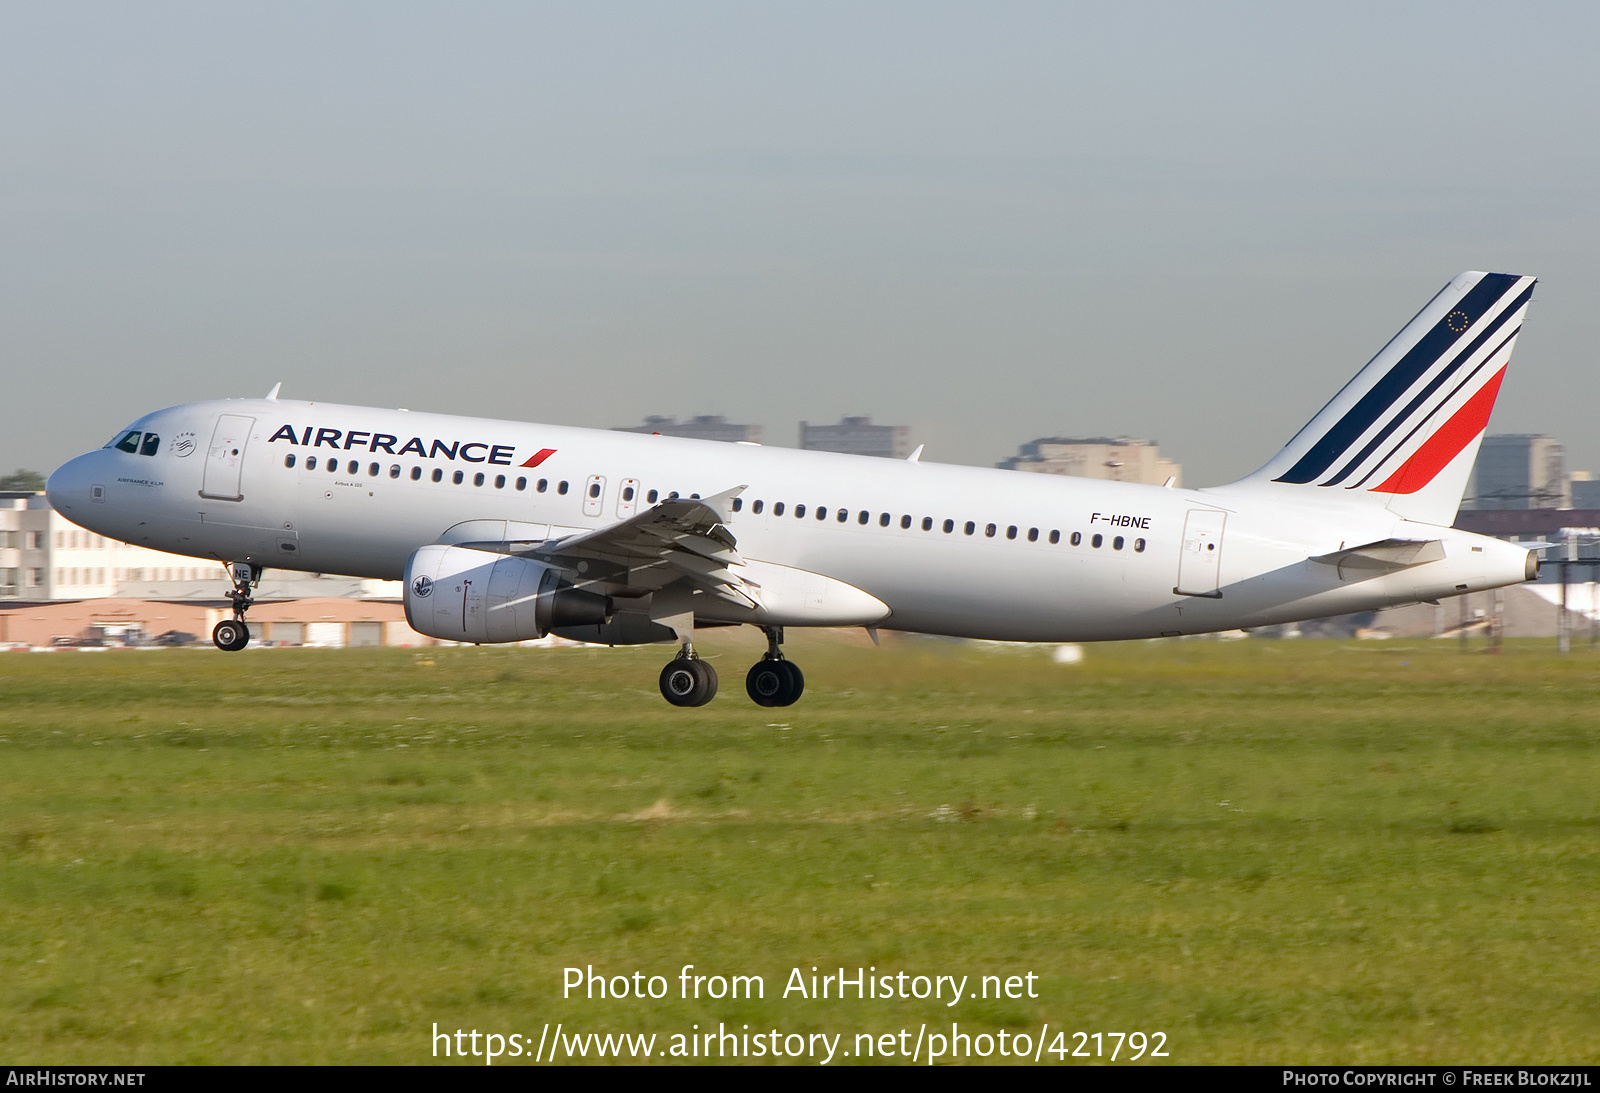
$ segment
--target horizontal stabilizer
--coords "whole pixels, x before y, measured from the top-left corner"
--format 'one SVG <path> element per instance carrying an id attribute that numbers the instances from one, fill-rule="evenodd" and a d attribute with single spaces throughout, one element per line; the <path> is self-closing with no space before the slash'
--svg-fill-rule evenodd
<path id="1" fill-rule="evenodd" d="M 1345 569 L 1362 569 L 1377 572 L 1392 571 L 1443 559 L 1445 555 L 1441 540 L 1411 540 L 1390 538 L 1314 557 L 1309 560 Z"/>

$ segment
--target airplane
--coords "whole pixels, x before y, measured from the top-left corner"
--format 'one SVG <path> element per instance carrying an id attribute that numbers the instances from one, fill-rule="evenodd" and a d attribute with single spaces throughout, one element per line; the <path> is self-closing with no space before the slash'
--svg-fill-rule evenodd
<path id="1" fill-rule="evenodd" d="M 1227 486 L 1188 489 L 926 463 L 849 455 L 282 399 L 277 396 L 192 403 L 147 414 L 49 476 L 48 501 L 69 520 L 106 537 L 224 564 L 234 611 L 212 633 L 217 647 L 236 652 L 250 641 L 245 616 L 266 567 L 403 580 L 406 620 L 421 635 L 468 644 L 515 642 L 552 634 L 607 646 L 673 642 L 680 648 L 658 679 L 662 695 L 675 706 L 701 707 L 717 693 L 717 672 L 694 651 L 696 629 L 749 624 L 765 632 L 769 648 L 746 676 L 747 694 L 760 706 L 789 706 L 804 692 L 804 673 L 781 651 L 787 627 L 852 627 L 1026 642 L 1073 642 L 1170 637 L 1277 624 L 1477 592 L 1535 578 L 1539 555 L 1521 546 L 1451 528 L 1536 282 L 1532 277 L 1468 271 L 1453 279 L 1261 469 Z"/>

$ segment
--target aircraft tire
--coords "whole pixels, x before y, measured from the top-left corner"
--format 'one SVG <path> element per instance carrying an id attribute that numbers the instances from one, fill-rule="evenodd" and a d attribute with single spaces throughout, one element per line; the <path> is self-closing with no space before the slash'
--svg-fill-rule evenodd
<path id="1" fill-rule="evenodd" d="M 682 707 L 696 707 L 705 705 L 716 695 L 718 684 L 717 674 L 710 664 L 697 658 L 676 658 L 664 667 L 660 676 L 659 684 L 662 695 L 671 704 Z"/>
<path id="2" fill-rule="evenodd" d="M 251 637 L 248 626 L 241 621 L 224 619 L 215 626 L 212 634 L 214 644 L 223 651 L 236 651 L 245 649 Z"/>
<path id="3" fill-rule="evenodd" d="M 781 707 L 793 704 L 804 691 L 804 677 L 800 669 L 792 661 L 764 659 L 751 667 L 746 679 L 747 693 L 756 704 L 766 707 Z"/>

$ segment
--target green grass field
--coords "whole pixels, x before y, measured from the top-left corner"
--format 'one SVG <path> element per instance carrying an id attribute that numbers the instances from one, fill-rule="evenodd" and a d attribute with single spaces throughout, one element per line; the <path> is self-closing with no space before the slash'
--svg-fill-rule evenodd
<path id="1" fill-rule="evenodd" d="M 742 694 L 755 635 L 713 635 L 701 645 L 722 672 L 722 694 L 704 710 L 673 710 L 656 693 L 655 676 L 670 650 L 496 649 L 0 654 L 0 1057 L 15 1063 L 430 1062 L 432 1025 L 533 1036 L 559 1021 L 570 1031 L 684 1032 L 719 1024 L 854 1035 L 961 1022 L 963 1030 L 1165 1031 L 1171 1062 L 1584 1062 L 1600 1056 L 1600 655 L 1513 644 L 1495 658 L 1442 642 L 1174 642 L 1088 646 L 1083 664 L 1055 665 L 1048 649 L 795 635 L 788 648 L 809 678 L 800 705 L 761 710 Z M 1037 998 L 943 1002 L 779 998 L 794 966 L 936 975 L 1037 974 Z M 673 988 L 663 1001 L 561 999 L 562 968 L 592 965 L 608 974 L 662 974 Z M 764 974 L 765 1000 L 678 999 L 682 964 L 706 974 Z"/>

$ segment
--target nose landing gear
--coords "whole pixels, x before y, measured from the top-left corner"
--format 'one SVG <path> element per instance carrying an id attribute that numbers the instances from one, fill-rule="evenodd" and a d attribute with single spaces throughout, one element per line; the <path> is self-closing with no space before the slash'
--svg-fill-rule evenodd
<path id="1" fill-rule="evenodd" d="M 245 613 L 253 602 L 252 591 L 259 583 L 263 571 L 262 567 L 246 562 L 234 562 L 227 568 L 234 587 L 226 595 L 233 605 L 233 618 L 221 621 L 213 628 L 213 642 L 220 649 L 226 651 L 237 651 L 246 648 L 251 636 L 250 631 L 245 621 Z"/>
<path id="2" fill-rule="evenodd" d="M 804 677 L 799 667 L 783 657 L 780 646 L 783 638 L 782 627 L 762 627 L 769 643 L 768 652 L 748 672 L 746 682 L 747 692 L 753 701 L 762 707 L 778 707 L 791 705 L 801 697 L 804 689 Z"/>

